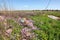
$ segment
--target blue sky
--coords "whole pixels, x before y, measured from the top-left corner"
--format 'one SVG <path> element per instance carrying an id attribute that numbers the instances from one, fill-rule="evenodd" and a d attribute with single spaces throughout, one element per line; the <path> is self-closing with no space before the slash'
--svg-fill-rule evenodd
<path id="1" fill-rule="evenodd" d="M 60 10 L 60 0 L 6 0 L 6 4 L 7 8 L 9 8 L 15 10 L 34 10 L 32 9 L 37 10 L 50 9 L 55 9 L 53 10 L 58 9 Z M 2 0 L 0 0 L 0 8 L 1 8 L 4 1 Z M 49 3 L 49 5 L 47 4 Z M 48 8 L 47 6 L 48 5 Z M 47 8 L 46 9 L 46 7 L 47 7 Z"/>

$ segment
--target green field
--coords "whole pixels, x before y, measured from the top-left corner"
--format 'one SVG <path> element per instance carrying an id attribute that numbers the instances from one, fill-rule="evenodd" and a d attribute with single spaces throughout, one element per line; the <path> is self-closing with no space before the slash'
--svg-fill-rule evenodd
<path id="1" fill-rule="evenodd" d="M 36 38 L 32 38 L 31 40 L 60 40 L 60 20 L 54 20 L 50 18 L 49 19 L 47 15 L 49 14 L 54 15 L 60 17 L 60 13 L 58 12 L 53 12 L 55 11 L 51 12 L 46 12 L 43 14 L 38 14 L 40 13 L 39 11 L 37 15 L 31 16 L 28 17 L 30 18 L 34 21 L 34 25 L 38 28 L 40 29 L 38 30 L 34 30 L 31 32 L 33 32 L 37 35 Z M 20 32 L 23 27 L 21 26 L 13 20 L 11 19 L 7 19 L 8 24 L 13 26 L 13 31 L 11 35 L 13 35 L 13 38 L 15 33 L 16 35 L 15 34 L 16 38 L 14 39 L 19 40 L 21 39 L 21 33 Z M 6 37 L 2 34 L 1 36 L 0 34 L 0 40 L 4 40 L 7 39 L 5 40 L 10 40 L 10 38 Z M 0 29 L 3 31 L 4 31 L 3 28 L 2 24 L 4 23 L 0 23 Z M 36 13 L 37 13 L 37 12 L 36 11 Z M 3 32 L 3 33 L 4 33 L 5 32 Z M 4 38 L 5 38 L 6 39 L 4 39 Z"/>

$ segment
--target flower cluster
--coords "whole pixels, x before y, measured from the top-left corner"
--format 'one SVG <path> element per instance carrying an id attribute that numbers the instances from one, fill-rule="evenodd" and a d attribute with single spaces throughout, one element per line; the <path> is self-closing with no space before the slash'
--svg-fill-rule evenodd
<path id="1" fill-rule="evenodd" d="M 23 39 L 26 40 L 27 40 L 35 36 L 34 33 L 30 32 L 33 30 L 31 29 L 30 29 L 26 27 L 22 29 L 21 32 Z M 24 38 L 25 38 L 26 39 L 24 39 Z"/>

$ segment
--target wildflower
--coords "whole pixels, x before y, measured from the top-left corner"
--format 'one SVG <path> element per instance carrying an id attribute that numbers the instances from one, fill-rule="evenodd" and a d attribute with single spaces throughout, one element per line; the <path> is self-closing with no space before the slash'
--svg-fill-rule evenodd
<path id="1" fill-rule="evenodd" d="M 12 28 L 10 27 L 6 30 L 5 34 L 6 36 L 10 36 L 12 32 Z"/>
<path id="2" fill-rule="evenodd" d="M 5 18 L 2 16 L 0 16 L 0 21 L 3 21 Z"/>
<path id="3" fill-rule="evenodd" d="M 27 39 L 23 39 L 21 40 L 25 40 Z"/>
<path id="4" fill-rule="evenodd" d="M 30 36 L 31 35 L 30 31 L 32 30 L 30 29 L 29 29 L 26 27 L 22 29 L 21 32 L 23 37 Z"/>

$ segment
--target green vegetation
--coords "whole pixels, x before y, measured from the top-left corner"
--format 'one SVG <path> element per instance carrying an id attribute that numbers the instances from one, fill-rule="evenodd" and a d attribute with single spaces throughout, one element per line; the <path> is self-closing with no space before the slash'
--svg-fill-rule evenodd
<path id="1" fill-rule="evenodd" d="M 36 38 L 33 38 L 32 40 L 60 40 L 60 20 L 53 20 L 53 19 L 47 17 L 48 14 L 55 15 L 55 16 L 59 16 L 60 17 L 60 15 L 59 12 L 45 12 L 46 14 L 38 14 L 34 16 L 31 16 L 29 18 L 31 18 L 34 21 L 34 24 L 36 27 L 39 28 L 40 30 L 35 30 L 33 31 L 37 36 Z M 13 31 L 11 35 L 14 37 L 14 34 L 16 34 L 16 38 L 14 39 L 19 40 L 21 38 L 21 33 L 20 33 L 22 28 L 24 28 L 14 21 L 14 20 L 10 19 L 7 20 L 7 21 L 9 25 L 12 25 L 13 26 Z M 4 40 L 4 37 L 2 35 L 0 36 L 0 40 Z M 3 28 L 0 22 L 0 28 L 2 30 Z M 10 40 L 10 38 L 7 37 L 7 39 L 6 40 Z M 49 13 L 47 14 L 47 13 Z"/>
<path id="2" fill-rule="evenodd" d="M 44 11 L 44 13 L 51 15 L 53 15 L 59 17 L 60 17 L 60 11 Z"/>
<path id="3" fill-rule="evenodd" d="M 35 25 L 42 30 L 37 30 L 33 31 L 37 34 L 38 34 L 38 39 L 45 40 L 59 40 L 60 38 L 59 39 L 60 35 L 60 21 L 56 20 L 53 20 L 49 18 L 45 15 L 39 15 L 41 16 L 37 15 L 38 16 L 32 16 L 31 19 L 35 21 Z"/>

